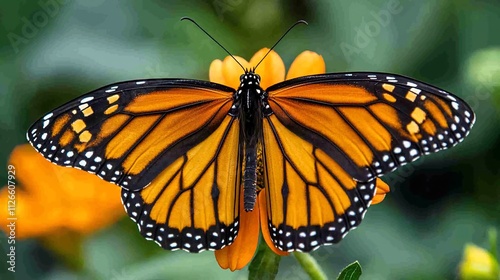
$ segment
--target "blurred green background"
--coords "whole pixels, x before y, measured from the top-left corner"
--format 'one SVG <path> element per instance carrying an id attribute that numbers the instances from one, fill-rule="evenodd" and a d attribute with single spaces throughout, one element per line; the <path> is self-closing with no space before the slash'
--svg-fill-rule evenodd
<path id="1" fill-rule="evenodd" d="M 363 279 L 455 279 L 465 243 L 470 242 L 486 247 L 486 229 L 500 226 L 500 35 L 500 2 L 495 0 L 424 1 L 408 0 L 307 1 L 223 0 L 198 1 L 66 0 L 41 0 L 37 1 L 3 1 L 0 5 L 0 162 L 5 168 L 10 153 L 15 146 L 26 142 L 25 133 L 30 124 L 50 110 L 80 95 L 113 82 L 143 78 L 176 77 L 208 79 L 208 68 L 211 60 L 224 58 L 226 54 L 191 23 L 178 21 L 183 15 L 194 18 L 232 53 L 248 59 L 262 47 L 270 47 L 289 26 L 298 19 L 306 19 L 310 25 L 297 27 L 275 48 L 288 67 L 298 53 L 308 49 L 321 54 L 325 59 L 328 72 L 361 71 L 391 72 L 410 76 L 453 92 L 467 101 L 477 113 L 477 121 L 469 137 L 456 148 L 428 156 L 385 177 L 392 189 L 384 202 L 371 208 L 361 226 L 338 245 L 323 247 L 312 253 L 330 278 L 334 278 L 342 267 L 358 259 L 364 270 Z M 165 251 L 140 236 L 134 222 L 125 218 L 117 224 L 84 239 L 79 262 L 83 264 L 77 269 L 35 240 L 17 242 L 17 271 L 14 276 L 5 269 L 6 238 L 2 232 L 0 239 L 2 262 L 0 279 L 116 279 L 247 279 L 247 269 L 234 273 L 220 269 L 212 253 L 191 254 Z M 308 279 L 292 257 L 282 258 L 278 279 Z M 5 171 L 0 174 L 0 187 L 7 181 Z M 35 30 L 26 30 L 28 24 L 35 24 Z"/>

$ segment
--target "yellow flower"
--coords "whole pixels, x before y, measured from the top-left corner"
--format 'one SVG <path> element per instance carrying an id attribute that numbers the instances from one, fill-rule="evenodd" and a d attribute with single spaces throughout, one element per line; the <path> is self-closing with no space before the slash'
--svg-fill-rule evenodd
<path id="1" fill-rule="evenodd" d="M 464 251 L 464 255 L 462 263 L 460 265 L 460 279 L 468 280 L 473 279 L 482 279 L 487 280 L 500 279 L 499 265 L 493 256 L 489 252 L 484 249 L 479 247 L 472 244 L 466 244 Z"/>
<path id="2" fill-rule="evenodd" d="M 240 208 L 240 226 L 238 237 L 233 244 L 215 252 L 216 259 L 221 267 L 225 269 L 229 268 L 233 271 L 242 268 L 248 264 L 252 258 L 256 250 L 258 241 L 259 229 L 259 222 L 264 239 L 270 248 L 277 254 L 285 256 L 289 253 L 278 250 L 274 245 L 271 239 L 265 219 L 259 219 L 259 212 L 262 218 L 266 215 L 266 209 L 267 205 L 264 190 L 258 194 L 258 200 L 255 206 L 255 210 L 248 213 Z M 256 70 L 256 72 L 261 78 L 261 87 L 265 89 L 274 84 L 290 79 L 303 76 L 325 73 L 325 63 L 321 55 L 311 51 L 304 51 L 293 61 L 287 74 L 285 76 L 285 66 L 283 60 L 275 51 L 271 51 L 269 54 Z M 240 83 L 239 76 L 245 72 L 232 58 L 228 56 L 222 61 L 217 59 L 210 64 L 209 77 L 210 81 L 222 84 L 237 89 Z M 246 68 L 253 68 L 269 50 L 268 48 L 262 48 L 252 57 L 249 62 L 238 56 L 234 56 L 242 66 Z M 373 204 L 380 203 L 384 198 L 389 189 L 385 183 L 377 184 L 377 192 L 372 202 Z M 243 208 L 243 201 L 239 204 Z"/>
<path id="3" fill-rule="evenodd" d="M 125 214 L 120 199 L 120 188 L 86 172 L 73 168 L 61 167 L 51 163 L 41 156 L 28 143 L 16 147 L 11 154 L 10 163 L 15 169 L 15 180 L 9 180 L 15 182 L 15 207 L 12 208 L 13 212 L 8 211 L 7 207 L 3 207 L 0 211 L 0 220 L 5 221 L 9 218 L 15 218 L 16 228 L 15 235 L 17 239 L 50 237 L 61 232 L 83 235 L 89 234 L 114 223 Z M 7 201 L 13 198 L 7 187 L 0 190 L 0 205 L 12 205 Z M 1 223 L 1 229 L 9 235 L 10 231 L 6 223 Z"/>

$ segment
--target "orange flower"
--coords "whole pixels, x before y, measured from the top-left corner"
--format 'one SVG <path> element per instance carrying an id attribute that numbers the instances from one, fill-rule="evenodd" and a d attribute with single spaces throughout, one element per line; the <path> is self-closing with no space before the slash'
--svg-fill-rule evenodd
<path id="1" fill-rule="evenodd" d="M 15 235 L 17 239 L 50 237 L 61 232 L 70 233 L 74 235 L 86 235 L 112 224 L 124 215 L 123 207 L 120 200 L 120 188 L 97 177 L 77 169 L 62 167 L 52 164 L 40 155 L 28 144 L 23 144 L 15 148 L 11 154 L 10 163 L 15 169 L 15 180 L 10 180 L 9 186 L 15 181 L 15 189 L 10 186 L 0 190 L 0 205 L 14 205 L 8 202 L 14 197 L 8 192 L 13 188 L 15 192 L 15 205 L 11 210 L 4 206 L 0 211 L 0 220 L 9 222 L 8 218 L 15 218 Z M 9 235 L 10 231 L 6 223 L 1 223 L 1 229 Z"/>
<path id="2" fill-rule="evenodd" d="M 215 252 L 216 259 L 221 267 L 225 269 L 229 268 L 233 271 L 242 268 L 248 264 L 252 258 L 256 250 L 258 241 L 259 229 L 259 213 L 263 218 L 266 213 L 266 206 L 265 189 L 258 194 L 258 199 L 253 212 L 247 212 L 240 208 L 240 226 L 238 237 L 233 244 Z M 310 51 L 304 51 L 293 61 L 288 72 L 285 77 L 285 66 L 282 59 L 275 51 L 271 51 L 269 54 L 256 70 L 256 72 L 261 78 L 261 87 L 265 89 L 274 84 L 290 79 L 303 76 L 325 73 L 325 63 L 321 55 Z M 245 72 L 232 58 L 228 56 L 222 61 L 217 59 L 210 64 L 209 77 L 210 81 L 226 85 L 236 89 L 240 83 L 239 76 Z M 253 68 L 270 49 L 264 48 L 256 53 L 248 62 L 243 58 L 236 56 L 235 57 L 242 66 L 246 68 Z M 274 246 L 271 239 L 265 219 L 260 219 L 261 227 L 264 239 L 270 248 L 277 254 L 284 256 L 288 255 L 288 253 L 281 251 Z M 384 198 L 386 193 L 389 192 L 389 187 L 384 183 L 378 183 L 376 196 L 373 199 L 372 204 L 380 203 Z M 243 207 L 242 200 L 239 206 Z"/>

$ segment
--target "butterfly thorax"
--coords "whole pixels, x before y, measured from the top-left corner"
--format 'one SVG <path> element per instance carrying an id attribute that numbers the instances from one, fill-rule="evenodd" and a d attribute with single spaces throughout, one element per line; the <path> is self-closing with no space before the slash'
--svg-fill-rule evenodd
<path id="1" fill-rule="evenodd" d="M 242 141 L 239 142 L 244 146 L 241 147 L 243 158 L 241 159 L 243 168 L 243 178 L 242 182 L 244 190 L 244 207 L 246 211 L 252 211 L 254 207 L 257 193 L 258 169 L 258 158 L 257 151 L 262 139 L 262 124 L 263 110 L 267 104 L 267 97 L 264 90 L 260 86 L 260 76 L 251 71 L 240 76 L 240 86 L 237 90 L 234 97 L 234 105 L 237 109 L 241 124 L 241 131 Z"/>

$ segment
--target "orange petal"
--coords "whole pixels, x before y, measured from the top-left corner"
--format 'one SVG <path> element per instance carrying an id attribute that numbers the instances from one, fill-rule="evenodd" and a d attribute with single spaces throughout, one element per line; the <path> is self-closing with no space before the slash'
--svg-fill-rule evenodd
<path id="1" fill-rule="evenodd" d="M 240 75 L 244 74 L 244 70 L 236 62 L 232 57 L 228 56 L 222 61 L 222 74 L 224 78 L 224 85 L 237 89 L 240 84 Z M 243 57 L 234 56 L 239 63 L 246 68 L 250 68 L 248 63 Z"/>
<path id="2" fill-rule="evenodd" d="M 52 212 L 48 211 L 41 200 L 28 194 L 19 187 L 21 185 L 16 185 L 15 194 L 15 201 L 16 203 L 14 212 L 8 211 L 7 206 L 14 196 L 10 196 L 14 193 L 9 193 L 9 190 L 6 185 L 0 192 L 0 205 L 5 205 L 0 211 L 0 219 L 7 222 L 0 224 L 0 229 L 7 234 L 10 232 L 8 218 L 18 218 L 15 222 L 16 226 L 16 238 L 23 239 L 48 234 L 56 228 L 60 222 L 57 214 L 52 209 Z M 34 216 L 34 212 L 38 218 L 29 218 Z"/>
<path id="3" fill-rule="evenodd" d="M 35 149 L 29 144 L 24 144 L 15 147 L 10 156 L 9 163 L 15 167 L 16 179 L 20 185 L 22 185 L 24 190 L 34 195 L 45 195 L 49 201 L 45 201 L 50 204 L 59 190 L 56 188 L 46 188 L 46 183 L 54 180 L 53 174 L 47 172 L 47 168 L 51 169 L 54 165 L 37 153 Z"/>
<path id="4" fill-rule="evenodd" d="M 326 70 L 325 63 L 321 55 L 311 51 L 304 51 L 298 56 L 296 58 L 292 63 L 286 77 L 286 80 L 292 79 L 298 77 L 311 75 L 318 74 L 324 74 Z"/>
<path id="5" fill-rule="evenodd" d="M 270 86 L 280 82 L 284 81 L 285 73 L 285 66 L 283 61 L 279 55 L 275 51 L 271 51 L 267 56 L 260 64 L 256 70 L 256 72 L 261 78 L 261 82 L 260 86 L 264 89 L 266 89 Z M 269 50 L 268 48 L 263 48 L 256 53 L 250 60 L 250 66 L 255 67 Z"/>
<path id="6" fill-rule="evenodd" d="M 88 173 L 77 169 L 57 166 L 49 162 L 34 150 L 31 146 L 26 144 L 16 147 L 13 151 L 9 162 L 15 167 L 17 184 L 15 192 L 17 202 L 15 215 L 18 219 L 18 231 L 15 235 L 20 238 L 38 237 L 62 229 L 69 229 L 83 234 L 87 234 L 116 222 L 119 218 L 125 214 L 120 199 L 120 188 L 115 186 Z M 1 205 L 7 205 L 7 196 L 2 196 L 9 190 L 3 189 L 0 198 Z M 0 210 L 0 218 L 9 217 L 9 213 Z M 32 213 L 37 213 L 36 217 Z"/>
<path id="7" fill-rule="evenodd" d="M 390 187 L 383 181 L 379 178 L 377 178 L 376 181 L 376 193 L 372 200 L 372 204 L 377 204 L 383 201 L 385 197 L 386 193 L 390 192 Z"/>
<path id="8" fill-rule="evenodd" d="M 278 255 L 283 256 L 287 256 L 290 254 L 287 252 L 282 251 L 275 247 L 273 242 L 272 241 L 268 226 L 267 211 L 267 205 L 266 200 L 265 189 L 262 189 L 259 194 L 258 196 L 258 200 L 260 205 L 259 212 L 260 210 L 260 221 L 262 234 L 265 241 L 268 246 L 272 251 Z"/>
<path id="9" fill-rule="evenodd" d="M 220 250 L 215 251 L 215 256 L 218 263 L 221 268 L 226 269 L 228 268 L 232 271 L 241 269 L 247 265 L 253 257 L 257 248 L 259 233 L 259 202 L 257 199 L 254 210 L 250 212 L 245 212 L 243 204 L 243 192 L 241 192 L 240 199 L 240 223 L 237 237 L 231 245 L 227 246 Z"/>
<path id="10" fill-rule="evenodd" d="M 210 64 L 209 73 L 209 80 L 212 82 L 221 84 L 226 85 L 226 81 L 224 77 L 222 69 L 223 67 L 223 63 L 221 60 L 217 59 Z"/>

